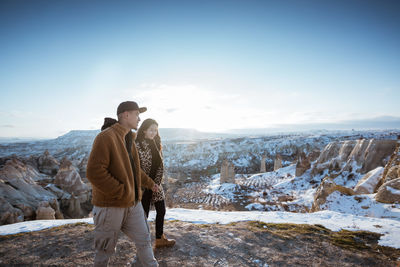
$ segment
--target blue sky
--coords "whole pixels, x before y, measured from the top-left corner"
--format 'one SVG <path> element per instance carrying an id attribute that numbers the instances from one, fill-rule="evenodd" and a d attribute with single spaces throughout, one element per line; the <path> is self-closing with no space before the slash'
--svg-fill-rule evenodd
<path id="1" fill-rule="evenodd" d="M 105 116 L 115 117 L 116 106 L 123 101 L 131 99 L 149 108 L 142 118 L 153 117 L 164 128 L 170 127 L 193 128 L 209 131 L 243 128 L 264 128 L 279 124 L 336 122 L 351 119 L 367 119 L 382 116 L 400 117 L 400 15 L 400 3 L 396 1 L 177 1 L 59 1 L 1 0 L 0 5 L 0 137 L 56 137 L 71 130 L 84 129 L 99 129 Z"/>

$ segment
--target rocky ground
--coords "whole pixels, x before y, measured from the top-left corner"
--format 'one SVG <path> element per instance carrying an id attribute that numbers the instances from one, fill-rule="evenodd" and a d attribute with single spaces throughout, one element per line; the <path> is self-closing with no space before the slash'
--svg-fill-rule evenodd
<path id="1" fill-rule="evenodd" d="M 168 237 L 176 239 L 177 243 L 174 247 L 156 250 L 155 255 L 159 262 L 160 266 L 342 266 L 400 266 L 400 250 L 386 247 L 382 247 L 377 244 L 379 234 L 364 232 L 352 232 L 346 231 L 332 232 L 321 226 L 298 225 L 288 224 L 267 224 L 256 222 L 243 222 L 226 225 L 215 224 L 211 225 L 194 224 L 177 221 L 167 221 L 165 227 Z M 93 258 L 93 225 L 83 224 L 75 224 L 34 232 L 0 237 L 0 266 L 91 266 Z M 110 266 L 129 266 L 135 256 L 135 247 L 125 235 L 121 234 L 117 245 L 116 254 L 111 258 Z M 153 230 L 154 225 L 150 223 Z"/>

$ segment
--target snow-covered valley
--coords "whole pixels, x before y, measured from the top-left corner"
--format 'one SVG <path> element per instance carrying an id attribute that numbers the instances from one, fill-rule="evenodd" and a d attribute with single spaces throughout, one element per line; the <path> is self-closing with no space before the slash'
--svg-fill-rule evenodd
<path id="1" fill-rule="evenodd" d="M 276 212 L 306 214 L 328 211 L 349 216 L 390 220 L 396 230 L 400 225 L 400 208 L 397 169 L 400 161 L 398 136 L 400 131 L 342 131 L 329 132 L 325 131 L 281 134 L 277 135 L 228 138 L 214 135 L 211 139 L 190 139 L 177 136 L 166 138 L 163 143 L 164 160 L 167 172 L 164 178 L 168 207 L 174 209 L 186 208 L 200 210 L 255 212 L 260 213 Z M 98 131 L 74 131 L 55 139 L 20 143 L 4 143 L 0 145 L 0 164 L 3 183 L 0 192 L 1 201 L 5 203 L 2 210 L 2 224 L 34 219 L 37 211 L 41 206 L 43 201 L 50 201 L 52 194 L 57 199 L 58 203 L 46 206 L 63 213 L 63 218 L 80 218 L 90 216 L 90 185 L 85 178 L 85 169 L 92 142 Z M 63 176 L 59 172 L 66 172 L 80 180 L 81 211 L 73 213 L 67 213 L 77 202 L 71 198 L 72 192 L 67 192 L 55 182 Z M 28 196 L 20 179 L 35 188 L 35 197 Z M 229 173 L 223 174 L 223 164 L 231 165 Z M 19 198 L 7 191 L 10 187 L 20 193 Z M 14 221 L 6 220 L 13 217 Z M 45 196 L 41 192 L 47 192 Z"/>

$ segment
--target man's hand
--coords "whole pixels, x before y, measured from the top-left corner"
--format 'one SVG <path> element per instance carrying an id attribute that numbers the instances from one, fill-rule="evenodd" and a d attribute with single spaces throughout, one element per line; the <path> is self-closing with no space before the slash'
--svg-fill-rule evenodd
<path id="1" fill-rule="evenodd" d="M 159 186 L 156 184 L 155 183 L 152 189 L 153 192 L 158 192 L 159 190 Z"/>

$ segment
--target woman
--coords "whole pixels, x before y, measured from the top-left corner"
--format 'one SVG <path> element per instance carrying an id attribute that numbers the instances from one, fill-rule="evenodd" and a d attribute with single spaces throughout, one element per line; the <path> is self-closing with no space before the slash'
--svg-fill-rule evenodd
<path id="1" fill-rule="evenodd" d="M 156 218 L 155 222 L 156 236 L 155 248 L 174 246 L 176 240 L 168 240 L 163 233 L 164 219 L 166 209 L 165 206 L 165 196 L 161 184 L 164 172 L 161 141 L 158 131 L 158 123 L 152 119 L 145 119 L 137 132 L 136 143 L 140 160 L 141 167 L 149 177 L 153 179 L 155 183 L 159 186 L 159 190 L 156 192 L 147 189 L 143 192 L 142 201 L 143 208 L 147 217 L 149 213 L 150 204 L 154 204 L 156 211 Z"/>

